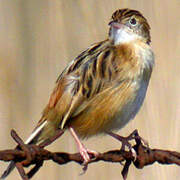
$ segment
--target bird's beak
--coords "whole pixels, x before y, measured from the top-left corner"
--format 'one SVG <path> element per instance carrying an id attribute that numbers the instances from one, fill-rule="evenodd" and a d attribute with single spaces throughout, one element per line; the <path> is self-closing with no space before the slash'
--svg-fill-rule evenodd
<path id="1" fill-rule="evenodd" d="M 108 25 L 112 27 L 117 29 L 121 29 L 124 28 L 124 25 L 120 23 L 112 21 L 108 24 Z"/>

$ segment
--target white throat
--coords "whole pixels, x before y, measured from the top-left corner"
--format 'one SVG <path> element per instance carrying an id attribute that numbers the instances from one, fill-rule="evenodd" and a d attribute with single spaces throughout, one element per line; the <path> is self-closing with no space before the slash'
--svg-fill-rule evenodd
<path id="1" fill-rule="evenodd" d="M 116 28 L 112 28 L 110 33 L 110 37 L 114 42 L 115 45 L 126 43 L 128 43 L 135 40 L 140 38 L 141 37 L 136 34 L 132 32 L 129 32 L 127 29 L 123 28 L 118 29 Z"/>

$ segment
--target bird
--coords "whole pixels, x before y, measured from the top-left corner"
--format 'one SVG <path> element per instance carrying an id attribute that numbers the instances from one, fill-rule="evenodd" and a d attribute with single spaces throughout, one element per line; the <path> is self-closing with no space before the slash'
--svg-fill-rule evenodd
<path id="1" fill-rule="evenodd" d="M 84 162 L 88 162 L 90 158 L 88 153 L 96 152 L 89 150 L 81 143 L 80 139 L 85 139 L 99 134 L 115 136 L 113 132 L 122 128 L 131 120 L 135 117 L 143 103 L 147 90 L 154 65 L 154 54 L 150 44 L 151 43 L 150 28 L 146 18 L 139 11 L 127 8 L 116 10 L 112 15 L 109 24 L 109 30 L 108 37 L 104 40 L 91 45 L 71 61 L 59 76 L 57 80 L 53 91 L 39 121 L 29 138 L 27 139 L 26 144 L 37 144 L 44 143 L 45 147 L 62 135 L 68 129 L 74 138 Z M 1 177 L 2 180 L 8 176 L 15 166 L 15 162 L 12 161 L 7 169 Z"/>

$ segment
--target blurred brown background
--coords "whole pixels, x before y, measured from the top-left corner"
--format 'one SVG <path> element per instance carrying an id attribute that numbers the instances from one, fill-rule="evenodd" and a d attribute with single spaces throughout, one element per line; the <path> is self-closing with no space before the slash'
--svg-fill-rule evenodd
<path id="1" fill-rule="evenodd" d="M 10 136 L 10 130 L 14 127 L 22 138 L 26 139 L 41 116 L 41 112 L 47 102 L 55 81 L 58 75 L 63 69 L 68 61 L 72 60 L 76 55 L 93 43 L 107 38 L 108 27 L 107 25 L 111 15 L 116 9 L 127 7 L 136 9 L 141 11 L 147 18 L 151 26 L 152 42 L 152 46 L 156 55 L 156 64 L 150 84 L 145 102 L 140 112 L 135 119 L 122 130 L 118 131 L 122 135 L 128 135 L 133 129 L 137 128 L 142 136 L 149 141 L 150 146 L 153 147 L 180 151 L 180 11 L 180 0 L 174 0 L 95 0 L 33 0 L 29 1 L 21 0 L 1 0 L 0 3 L 0 149 L 12 148 L 15 144 Z M 79 175 L 82 171 L 79 165 L 72 163 L 61 167 L 51 162 L 47 162 L 40 171 L 33 179 L 74 180 L 88 180 L 92 179 L 97 180 L 115 180 L 122 179 L 120 173 L 122 167 L 118 164 L 105 163 L 103 162 L 90 165 L 86 174 L 82 176 Z M 157 180 L 180 179 L 180 167 L 172 166 L 164 166 L 156 164 L 137 171 L 132 165 L 127 179 L 152 180 Z M 100 151 L 104 151 L 119 148 L 119 143 L 110 137 L 96 137 L 84 142 L 88 148 Z M 58 140 L 52 145 L 48 149 L 55 151 L 61 151 L 76 152 L 77 150 L 74 141 L 67 132 L 62 138 Z M 16 169 L 9 178 L 9 180 L 20 179 Z M 7 164 L 1 162 L 0 169 L 1 173 Z"/>

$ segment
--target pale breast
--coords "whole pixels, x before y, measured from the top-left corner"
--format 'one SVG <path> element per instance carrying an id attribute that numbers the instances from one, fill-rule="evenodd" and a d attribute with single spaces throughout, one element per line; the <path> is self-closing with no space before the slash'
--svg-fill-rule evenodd
<path id="1" fill-rule="evenodd" d="M 143 48 L 139 47 L 135 50 L 136 58 L 134 58 L 134 61 L 138 61 L 131 64 L 127 67 L 126 64 L 119 71 L 115 80 L 109 84 L 108 88 L 95 95 L 92 99 L 84 101 L 80 106 L 78 110 L 73 115 L 71 121 L 68 122 L 75 130 L 78 135 L 83 138 L 92 136 L 93 135 L 103 133 L 117 129 L 120 129 L 132 119 L 133 119 L 139 110 L 144 100 L 149 82 L 152 70 L 153 62 L 153 54 L 151 50 L 148 45 L 146 48 L 148 52 L 144 52 Z M 118 60 L 122 60 L 121 55 L 120 57 Z M 132 47 L 132 51 L 134 51 L 134 47 Z M 123 61 L 124 64 L 128 61 Z M 130 56 L 129 58 L 131 61 L 132 59 Z M 129 55 L 134 54 L 133 52 Z M 122 64 L 119 65 L 122 67 Z"/>
<path id="2" fill-rule="evenodd" d="M 152 70 L 154 63 L 154 56 L 152 51 L 150 47 L 146 48 L 142 48 L 142 46 L 137 46 L 136 53 L 138 54 L 140 63 L 140 68 L 138 76 L 135 78 L 134 79 L 131 84 L 130 89 L 132 89 L 132 95 L 122 109 L 119 110 L 113 120 L 112 127 L 108 127 L 111 128 L 108 130 L 118 129 L 122 128 L 125 125 L 131 120 L 135 117 L 139 110 L 142 105 L 145 98 L 149 82 L 151 76 Z"/>

